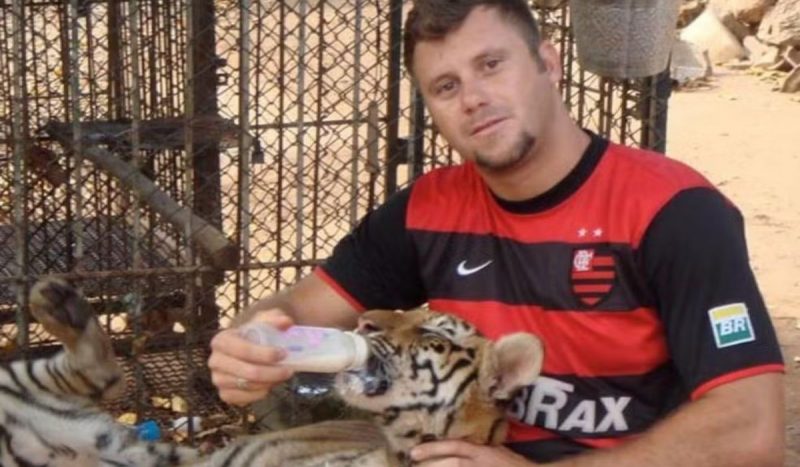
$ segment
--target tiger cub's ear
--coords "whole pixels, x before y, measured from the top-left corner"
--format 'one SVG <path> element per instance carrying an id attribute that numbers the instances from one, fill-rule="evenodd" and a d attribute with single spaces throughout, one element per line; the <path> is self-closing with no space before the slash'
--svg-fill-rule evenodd
<path id="1" fill-rule="evenodd" d="M 544 354 L 542 343 L 536 336 L 528 333 L 515 333 L 504 336 L 494 343 L 490 343 L 484 354 L 479 378 L 482 387 L 490 398 L 497 400 L 507 400 L 514 396 L 518 389 L 533 384 L 540 373 L 542 366 Z"/>

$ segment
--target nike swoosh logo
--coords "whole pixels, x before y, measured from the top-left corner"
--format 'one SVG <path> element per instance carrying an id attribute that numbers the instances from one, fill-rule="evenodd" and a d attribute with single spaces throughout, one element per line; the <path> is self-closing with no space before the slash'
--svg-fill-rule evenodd
<path id="1" fill-rule="evenodd" d="M 458 275 L 463 276 L 467 276 L 475 273 L 485 268 L 491 264 L 494 260 L 489 260 L 484 263 L 474 267 L 469 268 L 466 264 L 468 262 L 465 260 L 458 264 L 457 271 Z"/>

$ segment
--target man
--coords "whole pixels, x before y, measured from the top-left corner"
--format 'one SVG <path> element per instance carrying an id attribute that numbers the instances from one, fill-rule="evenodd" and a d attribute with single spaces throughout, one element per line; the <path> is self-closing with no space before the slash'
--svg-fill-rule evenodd
<path id="1" fill-rule="evenodd" d="M 524 0 L 418 1 L 408 16 L 404 57 L 438 129 L 466 163 L 427 174 L 364 219 L 357 229 L 340 243 L 327 263 L 288 291 L 260 302 L 242 320 L 261 319 L 283 327 L 295 322 L 352 328 L 359 311 L 368 308 L 409 308 L 428 302 L 432 308 L 466 317 L 491 338 L 523 329 L 543 338 L 546 355 L 542 377 L 515 400 L 507 449 L 476 446 L 455 440 L 418 445 L 412 456 L 439 466 L 531 465 L 608 466 L 782 466 L 783 446 L 782 359 L 771 324 L 748 263 L 741 216 L 733 206 L 695 171 L 665 157 L 612 144 L 579 128 L 568 115 L 556 87 L 562 75 L 556 49 L 539 40 L 535 23 Z M 209 364 L 223 400 L 242 405 L 261 398 L 290 372 L 274 365 L 281 356 L 273 349 L 254 348 L 226 330 L 214 338 Z"/>

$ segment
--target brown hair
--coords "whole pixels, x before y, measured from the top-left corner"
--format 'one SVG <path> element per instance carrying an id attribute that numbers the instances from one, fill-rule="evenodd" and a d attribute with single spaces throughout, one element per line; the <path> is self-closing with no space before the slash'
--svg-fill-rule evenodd
<path id="1" fill-rule="evenodd" d="M 416 43 L 420 41 L 440 39 L 459 27 L 470 13 L 476 8 L 482 6 L 495 9 L 507 20 L 516 27 L 525 39 L 533 56 L 541 63 L 538 53 L 540 38 L 538 25 L 526 0 L 414 0 L 414 6 L 409 12 L 406 20 L 404 32 L 404 62 L 408 71 L 413 75 L 413 60 Z"/>

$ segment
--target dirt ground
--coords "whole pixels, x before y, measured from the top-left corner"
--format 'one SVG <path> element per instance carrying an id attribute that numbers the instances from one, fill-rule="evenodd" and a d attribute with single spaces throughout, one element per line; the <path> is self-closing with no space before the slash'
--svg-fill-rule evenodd
<path id="1" fill-rule="evenodd" d="M 775 82 L 746 72 L 720 69 L 708 86 L 675 92 L 670 102 L 667 152 L 670 156 L 685 161 L 702 172 L 739 206 L 745 217 L 751 261 L 778 333 L 787 367 L 786 387 L 787 397 L 787 466 L 800 466 L 800 194 L 796 188 L 800 171 L 800 94 L 790 95 L 774 92 Z"/>

